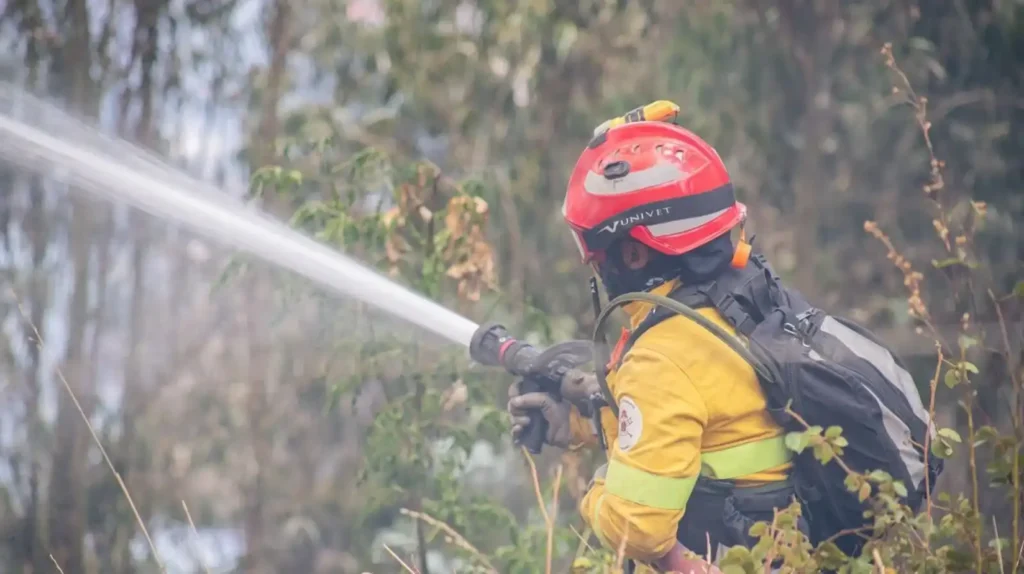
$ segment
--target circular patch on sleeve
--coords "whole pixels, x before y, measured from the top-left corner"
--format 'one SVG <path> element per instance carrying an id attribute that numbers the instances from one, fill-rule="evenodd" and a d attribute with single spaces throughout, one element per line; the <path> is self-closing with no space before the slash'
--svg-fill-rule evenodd
<path id="1" fill-rule="evenodd" d="M 643 420 L 641 411 L 633 400 L 626 395 L 619 401 L 618 438 L 618 445 L 620 450 L 624 452 L 629 451 L 639 440 L 641 436 L 643 428 Z"/>

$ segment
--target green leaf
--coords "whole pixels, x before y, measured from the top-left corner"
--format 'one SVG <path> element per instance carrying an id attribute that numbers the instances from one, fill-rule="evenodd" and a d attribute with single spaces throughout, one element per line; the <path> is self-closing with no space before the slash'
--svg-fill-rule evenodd
<path id="1" fill-rule="evenodd" d="M 940 269 L 950 267 L 956 265 L 965 264 L 965 262 L 958 258 L 949 258 L 941 260 L 933 260 L 932 264 L 936 269 Z"/>
<path id="2" fill-rule="evenodd" d="M 942 428 L 937 431 L 937 435 L 957 443 L 961 443 L 962 441 L 961 437 L 958 432 L 953 429 L 949 428 Z"/>
<path id="3" fill-rule="evenodd" d="M 806 432 L 789 432 L 785 438 L 785 446 L 796 453 L 800 453 L 809 445 L 809 438 Z"/>
<path id="4" fill-rule="evenodd" d="M 814 446 L 813 452 L 816 459 L 823 465 L 828 463 L 835 457 L 835 453 L 829 444 L 823 442 Z"/>
<path id="5" fill-rule="evenodd" d="M 961 364 L 965 370 L 974 374 L 978 374 L 979 372 L 977 366 L 970 362 L 961 362 Z"/>
<path id="6" fill-rule="evenodd" d="M 842 428 L 838 426 L 831 426 L 826 429 L 824 436 L 829 439 L 833 439 L 840 436 L 842 432 Z"/>
<path id="7" fill-rule="evenodd" d="M 872 470 L 868 475 L 868 477 L 876 482 L 884 482 L 890 479 L 891 477 L 889 474 L 881 470 Z"/>
<path id="8" fill-rule="evenodd" d="M 903 497 L 907 497 L 908 493 L 907 489 L 901 481 L 897 481 L 893 483 L 893 487 L 895 491 L 899 496 Z"/>
<path id="9" fill-rule="evenodd" d="M 932 454 L 937 457 L 943 459 L 948 458 L 953 455 L 953 450 L 952 446 L 942 440 L 939 440 L 932 442 L 931 447 Z"/>
<path id="10" fill-rule="evenodd" d="M 858 500 L 862 502 L 866 500 L 870 496 L 871 492 L 871 487 L 869 482 L 865 482 L 861 484 L 858 493 Z"/>
<path id="11" fill-rule="evenodd" d="M 978 440 L 982 442 L 995 439 L 999 437 L 999 432 L 993 427 L 989 425 L 986 425 L 979 428 L 975 434 Z"/>
<path id="12" fill-rule="evenodd" d="M 951 369 L 946 372 L 944 379 L 944 383 L 947 387 L 951 389 L 955 387 L 959 384 L 960 380 L 959 372 L 955 369 Z"/>
<path id="13" fill-rule="evenodd" d="M 844 479 L 844 483 L 848 491 L 852 492 L 858 489 L 861 482 L 861 478 L 860 475 L 854 474 L 850 474 Z"/>
<path id="14" fill-rule="evenodd" d="M 1010 545 L 1008 538 L 994 538 L 988 542 L 988 547 L 995 550 L 999 551 L 1004 548 L 1008 548 Z"/>
<path id="15" fill-rule="evenodd" d="M 727 550 L 721 561 L 721 565 L 724 567 L 732 566 L 741 568 L 750 562 L 751 558 L 750 550 L 741 546 L 733 546 Z"/>
<path id="16" fill-rule="evenodd" d="M 1012 291 L 1012 295 L 1016 297 L 1024 298 L 1024 280 L 1020 280 L 1022 281 L 1018 281 Z"/>

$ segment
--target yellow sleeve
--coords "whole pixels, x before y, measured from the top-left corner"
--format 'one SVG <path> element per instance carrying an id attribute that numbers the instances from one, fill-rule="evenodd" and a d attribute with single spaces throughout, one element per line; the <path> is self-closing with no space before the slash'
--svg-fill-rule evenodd
<path id="1" fill-rule="evenodd" d="M 597 445 L 598 443 L 590 418 L 583 416 L 574 405 L 570 412 L 570 427 L 571 433 L 570 446 L 570 450 L 576 450 L 583 447 L 592 447 Z"/>
<path id="2" fill-rule="evenodd" d="M 607 473 L 604 479 L 595 478 L 594 484 L 581 503 L 581 513 L 604 544 L 614 550 L 624 544 L 626 557 L 641 561 L 654 561 L 669 551 L 676 541 L 677 527 L 699 474 L 702 433 L 709 417 L 704 402 L 687 375 L 675 363 L 659 352 L 642 347 L 639 340 L 614 376 L 613 392 L 620 411 L 617 429 L 617 439 L 611 447 Z"/>

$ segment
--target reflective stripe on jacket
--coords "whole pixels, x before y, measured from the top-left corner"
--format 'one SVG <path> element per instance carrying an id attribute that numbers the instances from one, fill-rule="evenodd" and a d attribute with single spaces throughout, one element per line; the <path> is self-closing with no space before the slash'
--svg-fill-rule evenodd
<path id="1" fill-rule="evenodd" d="M 650 328 L 626 353 L 620 367 L 608 374 L 608 384 L 621 413 L 617 421 L 609 408 L 602 411 L 602 424 L 610 454 L 605 477 L 597 476 L 581 503 L 581 513 L 604 544 L 615 549 L 624 543 L 626 557 L 641 561 L 654 561 L 672 548 L 686 505 L 699 474 L 734 480 L 739 487 L 787 479 L 791 457 L 783 442 L 783 432 L 766 411 L 763 393 L 751 367 L 711 333 L 685 317 L 674 316 Z M 577 444 L 594 442 L 589 421 L 574 413 L 574 438 Z M 634 303 L 626 306 L 634 329 L 650 311 L 650 304 Z M 711 308 L 699 311 L 731 333 L 731 327 Z M 673 281 L 651 291 L 663 295 L 676 285 Z"/>

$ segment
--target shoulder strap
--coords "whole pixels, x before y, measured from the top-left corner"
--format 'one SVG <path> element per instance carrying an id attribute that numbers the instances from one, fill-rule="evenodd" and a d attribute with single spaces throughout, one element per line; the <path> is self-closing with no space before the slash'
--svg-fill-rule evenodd
<path id="1" fill-rule="evenodd" d="M 656 305 L 637 327 L 632 331 L 617 355 L 616 364 L 621 364 L 622 359 L 626 353 L 644 333 L 657 324 L 674 315 L 672 311 Z M 705 294 L 697 291 L 692 287 L 680 286 L 668 294 L 670 298 L 694 309 L 704 308 L 713 306 Z"/>
<path id="2" fill-rule="evenodd" d="M 729 323 L 738 333 L 747 336 L 775 309 L 784 301 L 783 291 L 778 278 L 770 268 L 763 254 L 758 253 L 752 256 L 746 266 L 741 269 L 731 269 L 716 280 L 696 287 L 698 291 L 703 293 L 711 304 Z"/>
<path id="3" fill-rule="evenodd" d="M 668 294 L 670 298 L 694 309 L 713 307 L 740 334 L 748 336 L 778 303 L 778 279 L 768 266 L 766 258 L 760 253 L 751 256 L 747 265 L 741 269 L 731 268 L 715 280 L 695 285 L 681 285 Z M 630 335 L 616 361 L 618 367 L 628 351 L 643 334 L 655 325 L 676 314 L 662 307 L 655 307 Z"/>

